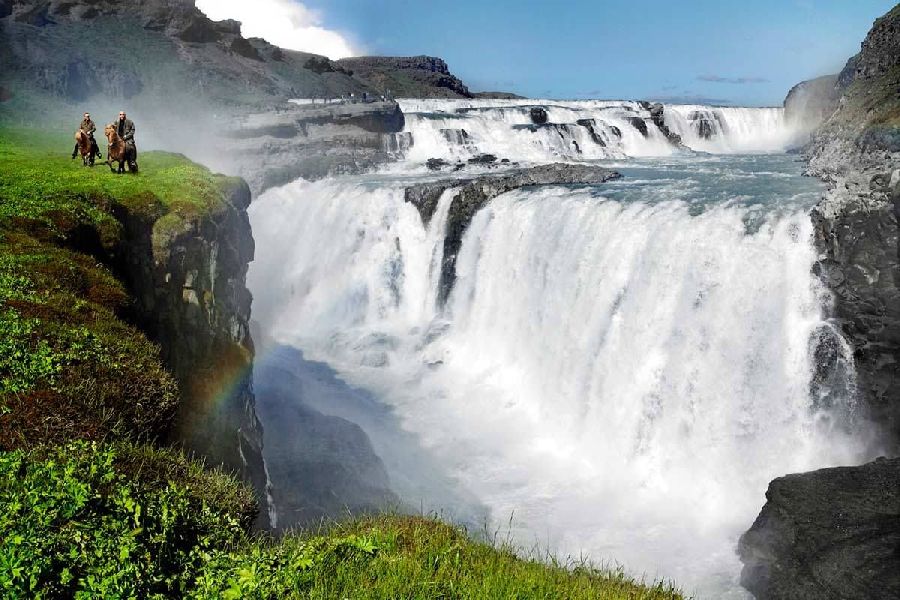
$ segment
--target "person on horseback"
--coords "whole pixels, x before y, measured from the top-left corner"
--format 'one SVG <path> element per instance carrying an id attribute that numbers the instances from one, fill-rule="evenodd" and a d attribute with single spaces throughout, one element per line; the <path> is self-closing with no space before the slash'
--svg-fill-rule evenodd
<path id="1" fill-rule="evenodd" d="M 133 121 L 129 119 L 124 111 L 120 111 L 118 120 L 115 123 L 118 135 L 125 141 L 129 157 L 129 169 L 133 172 L 137 172 L 137 154 L 136 145 L 134 140 L 135 128 Z"/>
<path id="2" fill-rule="evenodd" d="M 83 119 L 79 127 L 80 131 L 84 132 L 90 140 L 92 153 L 96 155 L 99 158 L 103 158 L 98 145 L 94 137 L 94 132 L 96 131 L 96 127 L 91 118 L 90 114 L 86 112 L 83 116 Z M 79 151 L 79 144 L 76 142 L 72 155 L 72 159 L 75 159 Z"/>

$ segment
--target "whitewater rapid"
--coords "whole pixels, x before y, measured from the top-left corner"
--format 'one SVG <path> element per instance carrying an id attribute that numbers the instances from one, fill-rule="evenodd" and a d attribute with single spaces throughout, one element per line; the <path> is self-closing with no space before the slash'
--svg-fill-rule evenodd
<path id="1" fill-rule="evenodd" d="M 796 131 L 784 121 L 783 108 L 714 107 L 697 105 L 666 105 L 661 122 L 682 140 L 683 148 L 675 147 L 654 120 L 648 103 L 619 101 L 465 100 L 400 100 L 406 120 L 405 130 L 389 139 L 388 147 L 408 161 L 423 162 L 429 159 L 464 160 L 483 154 L 490 154 L 516 161 L 537 163 L 558 160 L 588 160 L 652 156 L 666 156 L 689 150 L 720 154 L 782 151 L 796 138 Z"/>
<path id="2" fill-rule="evenodd" d="M 539 187 L 503 194 L 476 214 L 464 236 L 456 263 L 456 283 L 445 305 L 437 301 L 444 229 L 453 192 L 444 193 L 428 226 L 404 196 L 404 185 L 422 178 L 422 157 L 464 158 L 459 146 L 431 135 L 462 102 L 404 102 L 412 145 L 404 150 L 404 162 L 385 173 L 294 183 L 267 192 L 249 209 L 258 247 L 248 280 L 255 297 L 254 314 L 267 334 L 334 368 L 350 384 L 369 391 L 387 405 L 457 483 L 491 510 L 492 528 L 510 521 L 515 540 L 563 555 L 587 555 L 649 579 L 669 578 L 703 598 L 742 598 L 735 544 L 761 507 L 769 480 L 786 473 L 858 461 L 865 445 L 853 428 L 852 360 L 846 344 L 826 318 L 831 299 L 812 271 L 816 256 L 808 211 L 820 194 L 816 182 L 799 177 L 799 166 L 783 155 L 692 156 L 666 148 L 657 158 L 633 158 L 623 129 L 621 154 L 606 157 L 626 176 L 620 181 L 593 187 Z M 508 141 L 525 111 L 497 102 L 464 117 L 473 155 L 493 150 L 522 163 L 562 158 L 547 145 Z M 774 144 L 780 115 L 756 108 L 745 131 L 729 120 L 728 111 L 706 107 L 731 124 L 706 141 L 741 153 L 750 146 Z M 551 121 L 592 113 L 614 124 L 617 109 L 598 102 L 546 107 Z M 827 375 L 814 362 L 819 344 L 830 344 L 838 358 Z M 404 499 L 439 511 L 441 496 Z M 690 120 L 694 107 L 676 107 L 667 118 Z"/>

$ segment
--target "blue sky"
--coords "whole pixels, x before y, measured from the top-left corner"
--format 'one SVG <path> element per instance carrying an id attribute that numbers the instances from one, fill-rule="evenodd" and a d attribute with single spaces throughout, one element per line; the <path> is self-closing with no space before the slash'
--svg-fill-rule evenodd
<path id="1" fill-rule="evenodd" d="M 710 102 L 749 105 L 778 105 L 794 82 L 839 70 L 848 57 L 857 52 L 874 19 L 888 11 L 896 2 L 883 0 L 753 0 L 745 1 L 571 0 L 567 2 L 527 0 L 513 1 L 303 0 L 305 6 L 318 11 L 322 26 L 340 31 L 356 48 L 368 54 L 401 55 L 428 54 L 445 58 L 453 71 L 475 90 L 507 90 L 534 97 L 569 98 L 695 98 Z"/>

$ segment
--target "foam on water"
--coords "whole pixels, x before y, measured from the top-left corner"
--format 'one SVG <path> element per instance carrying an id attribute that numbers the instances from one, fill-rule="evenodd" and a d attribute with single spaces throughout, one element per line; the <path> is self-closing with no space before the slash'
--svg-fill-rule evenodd
<path id="1" fill-rule="evenodd" d="M 401 100 L 400 104 L 406 116 L 406 130 L 393 138 L 392 149 L 411 162 L 423 162 L 430 158 L 463 160 L 485 153 L 520 162 L 546 162 L 556 160 L 583 160 L 651 156 L 666 156 L 683 151 L 673 146 L 652 119 L 646 104 L 624 101 L 473 100 Z M 793 129 L 785 124 L 782 108 L 737 108 L 682 105 L 671 105 L 664 108 L 664 122 L 671 131 L 681 136 L 686 149 L 717 153 L 774 152 L 784 150 L 794 138 Z M 540 109 L 546 114 L 546 123 L 534 123 L 531 111 Z"/>
<path id="2" fill-rule="evenodd" d="M 774 213 L 748 232 L 749 204 L 714 205 L 697 215 L 685 201 L 619 202 L 591 192 L 552 188 L 503 195 L 474 218 L 457 261 L 457 285 L 444 311 L 435 305 L 443 226 L 451 193 L 445 194 L 430 227 L 424 228 L 414 207 L 403 202 L 402 188 L 356 181 L 297 182 L 269 193 L 252 208 L 254 229 L 262 243 L 250 277 L 258 315 L 272 334 L 335 366 L 350 382 L 372 390 L 395 407 L 403 422 L 444 460 L 447 468 L 502 521 L 514 512 L 521 540 L 535 535 L 558 550 L 616 560 L 650 576 L 667 576 L 698 589 L 734 592 L 738 567 L 733 544 L 759 508 L 767 482 L 778 474 L 853 461 L 859 448 L 811 400 L 812 349 L 828 327 L 821 312 L 828 297 L 810 271 L 815 258 L 809 220 L 802 210 Z M 681 188 L 673 180 L 655 189 L 679 197 Z"/>
<path id="3" fill-rule="evenodd" d="M 622 563 L 632 574 L 668 578 L 706 598 L 747 597 L 738 585 L 737 537 L 753 522 L 769 480 L 785 473 L 860 460 L 863 446 L 850 425 L 854 411 L 850 352 L 824 316 L 830 298 L 811 270 L 816 257 L 808 211 L 819 190 L 787 157 L 677 157 L 635 161 L 619 156 L 625 179 L 598 187 L 542 187 L 505 194 L 477 213 L 466 233 L 456 263 L 456 284 L 445 306 L 436 304 L 443 239 L 452 192 L 445 193 L 427 228 L 413 206 L 404 202 L 402 182 L 378 175 L 293 183 L 266 193 L 249 209 L 259 249 L 249 275 L 256 317 L 270 335 L 335 368 L 342 377 L 391 405 L 405 428 L 416 434 L 459 485 L 489 507 L 497 524 L 513 518 L 513 535 L 526 546 L 536 542 L 555 552 Z M 548 145 L 514 145 L 495 129 L 522 123 L 524 113 L 501 102 L 477 112 L 478 152 L 504 147 L 541 160 Z M 812 393 L 815 348 L 822 341 L 838 345 L 844 387 Z M 418 149 L 442 117 L 408 118 Z M 741 115 L 724 112 L 733 151 L 754 136 L 737 134 Z M 592 103 L 596 115 L 619 112 L 624 103 Z M 442 498 L 406 498 L 412 504 L 440 509 Z M 405 107 L 435 112 L 432 102 Z M 574 109 L 549 107 L 551 118 Z M 442 147 L 436 137 L 421 157 Z M 773 115 L 756 115 L 762 124 L 778 121 Z M 694 108 L 676 112 L 689 120 Z"/>

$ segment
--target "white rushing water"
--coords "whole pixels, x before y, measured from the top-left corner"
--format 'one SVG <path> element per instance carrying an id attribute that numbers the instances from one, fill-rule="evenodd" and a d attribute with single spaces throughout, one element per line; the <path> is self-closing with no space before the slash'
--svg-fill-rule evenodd
<path id="1" fill-rule="evenodd" d="M 838 388 L 825 408 L 811 392 L 816 345 L 825 339 L 849 355 L 823 316 L 830 298 L 811 270 L 816 257 L 807 211 L 819 193 L 815 182 L 799 178 L 799 167 L 785 157 L 680 157 L 628 160 L 665 142 L 651 137 L 632 140 L 617 116 L 628 103 L 595 102 L 546 107 L 552 123 L 588 114 L 623 130 L 616 156 L 624 180 L 595 187 L 541 187 L 504 194 L 477 213 L 465 235 L 456 266 L 457 281 L 445 306 L 437 306 L 437 292 L 445 224 L 452 193 L 445 193 L 429 226 L 403 198 L 403 187 L 413 175 L 373 175 L 293 183 L 266 193 L 250 207 L 258 251 L 248 279 L 255 297 L 254 314 L 271 336 L 331 365 L 347 382 L 370 391 L 392 407 L 406 429 L 416 434 L 460 485 L 489 508 L 497 524 L 512 519 L 515 539 L 557 552 L 623 564 L 632 575 L 670 579 L 705 598 L 746 597 L 737 584 L 740 568 L 734 545 L 762 506 L 767 482 L 782 474 L 858 460 L 862 446 L 843 425 L 853 410 L 853 396 Z M 739 151 L 776 142 L 779 116 L 768 110 L 676 107 L 665 118 L 690 144 L 692 114 L 705 110 L 721 119 L 706 149 Z M 520 143 L 522 112 L 505 101 L 463 118 L 475 153 L 488 152 L 536 163 L 554 154 L 552 142 Z M 463 102 L 404 102 L 404 110 L 430 113 L 406 118 L 415 143 L 406 151 L 410 174 L 423 157 L 465 157 L 442 133 L 441 109 L 451 115 Z M 441 498 L 406 498 L 413 504 L 440 508 Z"/>
<path id="2" fill-rule="evenodd" d="M 466 159 L 485 153 L 516 161 L 545 162 L 561 159 L 578 160 L 670 155 L 678 152 L 654 122 L 646 103 L 614 101 L 462 100 L 401 100 L 407 123 L 404 132 L 393 137 L 392 148 L 409 161 L 422 162 L 432 157 L 448 160 Z M 784 150 L 794 137 L 792 129 L 786 126 L 781 108 L 746 108 L 675 105 L 666 107 L 663 120 L 670 131 L 680 136 L 686 147 L 693 150 L 712 153 L 769 152 Z M 539 113 L 544 110 L 546 123 Z"/>

